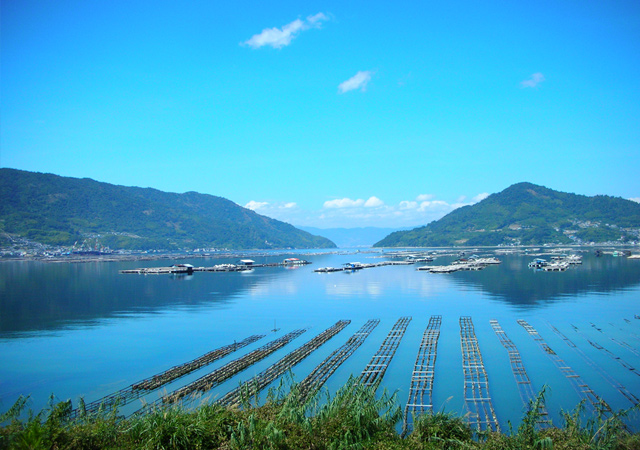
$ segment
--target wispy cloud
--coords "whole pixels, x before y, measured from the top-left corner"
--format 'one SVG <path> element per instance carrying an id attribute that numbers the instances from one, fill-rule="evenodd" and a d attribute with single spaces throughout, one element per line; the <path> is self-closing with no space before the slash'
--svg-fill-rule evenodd
<path id="1" fill-rule="evenodd" d="M 536 73 L 532 74 L 530 78 L 521 82 L 521 87 L 525 88 L 529 87 L 530 88 L 534 88 L 536 87 L 545 80 L 545 78 L 543 74 L 538 72 L 539 73 Z"/>
<path id="2" fill-rule="evenodd" d="M 260 33 L 253 36 L 241 44 L 249 46 L 255 49 L 265 46 L 270 46 L 274 48 L 281 48 L 289 45 L 292 41 L 301 32 L 313 28 L 320 28 L 323 22 L 330 18 L 321 12 L 308 17 L 305 20 L 297 19 L 292 22 L 287 24 L 280 28 L 266 28 Z"/>
<path id="3" fill-rule="evenodd" d="M 345 208 L 350 208 L 359 207 L 364 205 L 364 200 L 360 199 L 356 200 L 353 200 L 349 198 L 343 198 L 341 199 L 336 199 L 328 201 L 325 201 L 323 207 L 329 209 L 334 208 L 338 209 Z"/>
<path id="4" fill-rule="evenodd" d="M 345 93 L 352 90 L 360 89 L 361 91 L 365 91 L 367 85 L 371 79 L 372 75 L 372 71 L 358 71 L 354 76 L 343 82 L 339 84 L 338 89 L 340 93 Z"/>
<path id="5" fill-rule="evenodd" d="M 411 200 L 403 200 L 395 204 L 387 204 L 381 199 L 375 196 L 371 196 L 367 199 L 352 199 L 347 197 L 325 201 L 320 210 L 306 210 L 301 208 L 294 202 L 272 202 L 250 201 L 245 207 L 255 210 L 259 213 L 279 220 L 301 226 L 315 226 L 320 228 L 374 226 L 383 227 L 404 227 L 421 226 L 438 219 L 458 208 L 476 203 L 487 197 L 486 192 L 472 197 L 468 201 L 466 196 L 461 196 L 453 203 L 438 199 L 432 194 L 422 194 Z"/>
<path id="6" fill-rule="evenodd" d="M 251 210 L 257 211 L 261 209 L 263 209 L 269 205 L 269 203 L 267 202 L 259 202 L 251 200 L 244 207 Z"/>

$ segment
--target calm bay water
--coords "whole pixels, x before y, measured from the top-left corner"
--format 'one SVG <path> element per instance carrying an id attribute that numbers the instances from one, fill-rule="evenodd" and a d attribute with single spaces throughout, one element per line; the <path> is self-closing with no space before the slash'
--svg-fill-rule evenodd
<path id="1" fill-rule="evenodd" d="M 561 273 L 539 272 L 526 268 L 532 257 L 515 255 L 499 256 L 503 263 L 481 271 L 437 274 L 416 271 L 416 266 L 387 266 L 350 273 L 313 273 L 314 267 L 339 266 L 348 261 L 379 262 L 380 253 L 365 253 L 357 255 L 329 254 L 301 256 L 314 264 L 291 269 L 281 267 L 258 268 L 248 273 L 198 273 L 188 276 L 118 274 L 119 270 L 147 266 L 166 266 L 168 261 L 80 263 L 0 262 L 0 411 L 6 411 L 20 395 L 30 395 L 34 410 L 43 407 L 52 393 L 59 399 L 92 401 L 166 369 L 253 334 L 268 334 L 265 338 L 166 387 L 175 389 L 296 328 L 311 327 L 307 332 L 274 354 L 211 391 L 211 396 L 221 395 L 253 376 L 339 320 L 350 319 L 351 324 L 292 370 L 298 381 L 308 374 L 315 366 L 356 332 L 369 319 L 378 318 L 381 322 L 364 344 L 328 380 L 327 386 L 333 393 L 352 374 L 360 374 L 400 316 L 412 316 L 411 322 L 381 385 L 397 393 L 400 406 L 406 404 L 412 371 L 424 329 L 432 315 L 442 315 L 433 397 L 434 408 L 465 414 L 459 317 L 471 316 L 490 382 L 490 391 L 500 424 L 519 423 L 523 408 L 507 354 L 488 321 L 496 319 L 517 347 L 536 391 L 546 384 L 550 390 L 547 406 L 555 422 L 561 409 L 571 410 L 581 399 L 569 382 L 516 319 L 524 319 L 534 326 L 552 349 L 600 396 L 615 409 L 626 409 L 632 404 L 605 378 L 549 328 L 553 324 L 586 355 L 634 395 L 640 398 L 640 320 L 634 318 L 640 311 L 640 261 L 584 253 L 584 263 Z M 180 260 L 199 266 L 236 262 L 236 258 Z M 281 261 L 285 255 L 253 257 L 258 263 Z M 451 258 L 440 258 L 434 264 L 447 263 Z M 640 429 L 637 417 L 632 426 Z"/>

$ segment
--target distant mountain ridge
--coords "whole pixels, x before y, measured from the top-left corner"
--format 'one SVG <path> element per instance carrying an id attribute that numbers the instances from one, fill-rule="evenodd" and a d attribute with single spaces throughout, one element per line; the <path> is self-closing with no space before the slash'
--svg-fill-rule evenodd
<path id="1" fill-rule="evenodd" d="M 376 243 L 374 247 L 420 247 L 443 246 L 488 246 L 518 244 L 525 245 L 620 242 L 640 241 L 640 204 L 620 198 L 602 195 L 592 197 L 556 191 L 545 187 L 523 182 L 511 186 L 499 193 L 493 194 L 477 204 L 456 209 L 441 219 L 419 228 L 393 233 Z"/>
<path id="2" fill-rule="evenodd" d="M 396 228 L 361 227 L 357 228 L 332 228 L 324 229 L 304 226 L 300 226 L 299 228 L 315 235 L 326 237 L 335 243 L 339 248 L 370 247 L 391 233 L 400 229 Z"/>
<path id="3" fill-rule="evenodd" d="M 82 179 L 3 168 L 0 171 L 0 232 L 25 237 L 33 241 L 53 245 L 71 245 L 89 238 L 113 249 L 139 249 L 220 248 L 243 249 L 296 248 L 334 248 L 335 244 L 329 240 L 298 229 L 289 224 L 263 216 L 221 197 L 193 192 L 180 194 L 163 192 L 155 189 L 119 186 L 95 181 L 87 178 Z"/>

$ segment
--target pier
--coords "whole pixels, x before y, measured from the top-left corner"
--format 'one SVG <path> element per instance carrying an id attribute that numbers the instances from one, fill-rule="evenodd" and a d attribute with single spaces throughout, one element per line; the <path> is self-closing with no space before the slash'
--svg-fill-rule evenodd
<path id="1" fill-rule="evenodd" d="M 460 327 L 461 348 L 463 357 L 464 387 L 464 394 L 465 402 L 469 411 L 469 422 L 472 427 L 476 427 L 477 431 L 489 430 L 494 431 L 500 431 L 498 420 L 494 409 L 489 391 L 489 382 L 476 336 L 471 317 L 464 316 L 459 319 Z"/>
<path id="2" fill-rule="evenodd" d="M 428 325 L 423 335 L 412 374 L 409 394 L 404 413 L 403 430 L 403 436 L 408 432 L 410 413 L 413 421 L 418 415 L 433 412 L 432 395 L 438 342 L 442 317 L 438 315 L 430 318 Z"/>
<path id="3" fill-rule="evenodd" d="M 255 395 L 278 377 L 288 371 L 337 334 L 350 324 L 351 320 L 341 320 L 324 331 L 302 346 L 288 354 L 277 362 L 250 380 L 244 382 L 239 386 L 221 398 L 218 403 L 229 406 L 240 406 L 243 393 L 251 395 Z"/>
<path id="4" fill-rule="evenodd" d="M 255 268 L 272 267 L 293 267 L 311 264 L 311 262 L 295 258 L 288 258 L 281 262 L 257 264 L 250 260 L 241 260 L 239 264 L 219 264 L 208 267 L 195 267 L 189 264 L 178 264 L 167 267 L 158 267 L 142 268 L 122 270 L 118 273 L 125 274 L 142 274 L 147 275 L 170 274 L 178 274 L 189 275 L 195 272 L 239 272 L 251 270 Z"/>
<path id="5" fill-rule="evenodd" d="M 359 382 L 368 386 L 377 386 L 381 381 L 403 337 L 407 327 L 412 318 L 410 317 L 401 317 L 394 325 L 377 352 L 363 371 L 360 376 Z"/>

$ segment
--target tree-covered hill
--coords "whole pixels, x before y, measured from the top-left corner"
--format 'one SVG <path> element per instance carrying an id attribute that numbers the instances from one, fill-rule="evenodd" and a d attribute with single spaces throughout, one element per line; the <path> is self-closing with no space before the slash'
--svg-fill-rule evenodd
<path id="1" fill-rule="evenodd" d="M 191 192 L 181 194 L 164 192 L 149 188 L 127 187 L 98 182 L 87 178 L 81 179 L 2 168 L 0 172 L 0 231 L 27 238 L 40 243 L 55 245 L 71 245 L 89 238 L 113 249 L 129 249 L 228 248 L 238 249 L 299 248 L 330 248 L 336 245 L 329 240 L 300 230 L 289 224 L 262 216 L 221 197 Z"/>
<path id="2" fill-rule="evenodd" d="M 640 204 L 625 199 L 602 195 L 592 197 L 560 192 L 530 183 L 517 183 L 499 193 L 491 195 L 477 204 L 456 209 L 441 219 L 422 227 L 407 231 L 394 232 L 374 245 L 378 247 L 418 247 L 463 245 L 470 246 L 521 244 L 527 245 L 583 243 L 616 241 L 621 242 L 640 240 L 638 234 L 640 227 Z"/>

